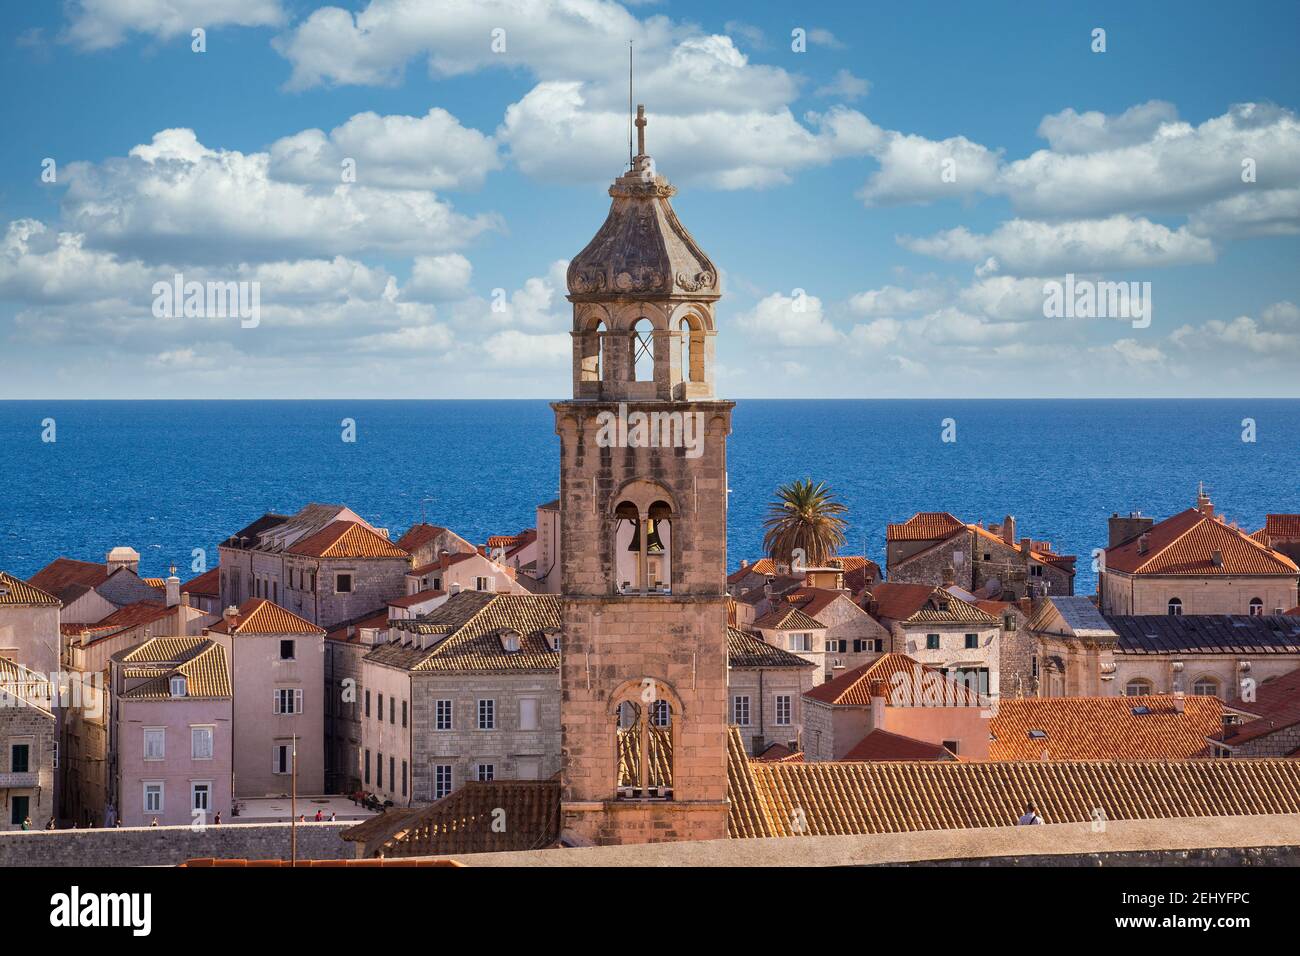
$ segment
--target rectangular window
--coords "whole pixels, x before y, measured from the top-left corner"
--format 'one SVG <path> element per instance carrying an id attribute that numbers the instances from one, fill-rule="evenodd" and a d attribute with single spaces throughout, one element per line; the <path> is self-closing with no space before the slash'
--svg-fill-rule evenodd
<path id="1" fill-rule="evenodd" d="M 534 731 L 538 729 L 538 700 L 534 698 L 521 698 L 519 702 L 519 730 L 524 731 Z"/>
<path id="2" fill-rule="evenodd" d="M 1043 577 L 1043 566 L 1039 565 L 1031 565 L 1031 576 L 1038 577 Z"/>
<path id="3" fill-rule="evenodd" d="M 335 593 L 342 594 L 352 593 L 353 587 L 353 575 L 350 573 L 337 573 L 336 580 Z"/>
<path id="4" fill-rule="evenodd" d="M 490 782 L 494 780 L 494 764 L 479 764 L 477 769 L 478 775 L 478 781 L 483 782 Z"/>
<path id="5" fill-rule="evenodd" d="M 434 770 L 434 799 L 440 799 L 448 795 L 452 789 L 452 766 L 448 764 L 436 764 Z"/>
<path id="6" fill-rule="evenodd" d="M 291 639 L 284 639 L 280 641 L 280 660 L 291 661 L 295 659 L 295 641 Z"/>
<path id="7" fill-rule="evenodd" d="M 30 745 L 25 743 L 13 743 L 10 749 L 10 771 L 14 773 L 30 773 Z"/>
<path id="8" fill-rule="evenodd" d="M 401 794 L 404 798 L 407 794 L 407 788 L 408 768 L 407 761 L 403 760 L 402 764 L 401 783 Z"/>
<path id="9" fill-rule="evenodd" d="M 775 724 L 779 726 L 789 726 L 792 722 L 792 699 L 791 695 L 777 695 L 775 699 Z"/>
<path id="10" fill-rule="evenodd" d="M 364 696 L 364 709 L 365 717 L 368 718 L 371 716 L 371 692 L 367 689 Z"/>
<path id="11" fill-rule="evenodd" d="M 376 718 L 378 722 L 383 722 L 384 718 L 384 695 L 380 692 L 377 699 L 377 711 Z"/>
<path id="12" fill-rule="evenodd" d="M 965 649 L 979 649 L 979 639 L 977 634 L 965 634 Z"/>
<path id="13" fill-rule="evenodd" d="M 210 809 L 211 782 L 195 782 L 191 784 L 191 792 L 192 796 L 191 805 L 191 810 L 196 810 L 206 812 Z"/>
<path id="14" fill-rule="evenodd" d="M 390 696 L 389 719 L 390 724 L 396 724 L 396 700 Z"/>
<path id="15" fill-rule="evenodd" d="M 208 760 L 213 759 L 213 743 L 214 727 L 191 727 L 191 755 L 193 760 Z"/>
<path id="16" fill-rule="evenodd" d="M 273 773 L 278 774 L 288 774 L 292 773 L 293 765 L 293 749 L 291 744 L 277 744 L 274 749 L 273 754 Z"/>
<path id="17" fill-rule="evenodd" d="M 651 707 L 651 722 L 652 726 L 661 727 L 665 727 L 669 726 L 670 708 L 668 702 L 661 699 L 655 701 Z"/>
<path id="18" fill-rule="evenodd" d="M 453 714 L 452 701 L 448 699 L 435 700 L 435 730 L 442 731 L 449 731 L 453 729 Z"/>
<path id="19" fill-rule="evenodd" d="M 396 768 L 395 757 L 390 756 L 389 761 L 389 784 L 390 788 L 396 788 Z"/>
<path id="20" fill-rule="evenodd" d="M 495 701 L 492 699 L 479 699 L 478 704 L 478 730 L 491 730 L 495 729 Z"/>
<path id="21" fill-rule="evenodd" d="M 940 635 L 936 634 L 927 634 L 926 639 L 926 648 L 930 650 L 936 650 L 940 649 Z"/>
<path id="22" fill-rule="evenodd" d="M 489 578 L 481 576 L 476 578 L 476 590 L 481 591 L 489 591 Z"/>
<path id="23" fill-rule="evenodd" d="M 165 760 L 165 728 L 144 728 L 144 760 Z"/>
<path id="24" fill-rule="evenodd" d="M 301 714 L 303 710 L 303 691 L 299 688 L 275 688 L 274 693 L 274 713 L 278 715 L 288 715 Z"/>
<path id="25" fill-rule="evenodd" d="M 381 790 L 383 789 L 384 771 L 384 764 L 382 752 L 378 752 L 376 762 L 376 787 Z"/>
<path id="26" fill-rule="evenodd" d="M 811 635 L 807 633 L 795 633 L 790 635 L 789 640 L 790 650 L 796 652 L 811 652 Z"/>
<path id="27" fill-rule="evenodd" d="M 401 726 L 405 729 L 408 725 L 408 701 L 402 700 L 402 710 L 401 708 L 402 717 Z"/>
<path id="28" fill-rule="evenodd" d="M 143 789 L 144 813 L 159 813 L 163 811 L 164 801 L 164 787 L 162 782 L 144 782 Z"/>
<path id="29" fill-rule="evenodd" d="M 371 754 L 368 749 L 364 751 L 364 783 L 369 785 L 371 781 Z"/>
<path id="30" fill-rule="evenodd" d="M 733 723 L 739 726 L 749 726 L 750 722 L 750 697 L 742 695 L 733 697 Z"/>

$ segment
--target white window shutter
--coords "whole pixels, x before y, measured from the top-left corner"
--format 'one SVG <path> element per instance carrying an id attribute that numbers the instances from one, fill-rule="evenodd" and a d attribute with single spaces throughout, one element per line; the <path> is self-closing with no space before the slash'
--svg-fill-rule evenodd
<path id="1" fill-rule="evenodd" d="M 297 689 L 294 691 L 295 701 L 295 713 L 303 713 L 303 693 L 302 689 Z"/>

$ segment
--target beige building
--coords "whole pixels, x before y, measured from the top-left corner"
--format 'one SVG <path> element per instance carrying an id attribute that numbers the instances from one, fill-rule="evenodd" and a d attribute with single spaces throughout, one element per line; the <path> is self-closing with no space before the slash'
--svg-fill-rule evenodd
<path id="1" fill-rule="evenodd" d="M 56 700 L 49 673 L 36 673 L 5 657 L 0 657 L 0 830 L 37 829 L 44 828 L 48 820 L 57 813 L 56 769 L 59 743 Z"/>
<path id="2" fill-rule="evenodd" d="M 0 571 L 0 658 L 7 659 L 28 669 L 47 676 L 61 668 L 60 602 L 55 596 L 6 573 Z"/>
<path id="3" fill-rule="evenodd" d="M 768 643 L 757 636 L 733 627 L 728 627 L 728 693 L 731 723 L 740 733 L 751 755 L 758 756 L 773 744 L 785 745 L 792 753 L 801 750 L 803 714 L 802 695 L 813 687 L 817 667 L 813 662 Z"/>
<path id="4" fill-rule="evenodd" d="M 1114 515 L 1110 520 L 1110 546 L 1105 550 L 1099 585 L 1102 611 L 1109 615 L 1279 615 L 1296 606 L 1300 570 L 1291 558 L 1268 547 L 1216 516 L 1213 502 L 1202 492 L 1196 506 L 1158 523 L 1135 514 L 1124 518 Z"/>
<path id="5" fill-rule="evenodd" d="M 325 630 L 265 599 L 250 599 L 238 608 L 228 608 L 222 621 L 205 630 L 204 635 L 222 646 L 229 657 L 233 692 L 234 797 L 278 796 L 289 793 L 296 747 L 298 794 L 324 793 L 324 746 Z"/>

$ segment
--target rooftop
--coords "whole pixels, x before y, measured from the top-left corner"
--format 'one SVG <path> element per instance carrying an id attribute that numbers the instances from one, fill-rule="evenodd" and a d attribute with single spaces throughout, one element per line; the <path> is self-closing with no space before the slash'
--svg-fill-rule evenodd
<path id="1" fill-rule="evenodd" d="M 1224 706 L 1217 697 L 1187 696 L 1179 713 L 1172 695 L 1124 696 L 1001 699 L 989 724 L 992 739 L 988 756 L 993 760 L 1183 759 L 1208 755 L 1207 738 L 1221 731 Z"/>

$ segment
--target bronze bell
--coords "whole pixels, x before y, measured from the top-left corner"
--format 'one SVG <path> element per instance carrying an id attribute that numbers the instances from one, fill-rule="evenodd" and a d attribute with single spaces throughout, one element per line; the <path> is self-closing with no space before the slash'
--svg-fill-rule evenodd
<path id="1" fill-rule="evenodd" d="M 647 541 L 647 554 L 662 554 L 664 549 L 658 533 L 655 518 L 647 519 L 648 532 Z M 641 522 L 637 522 L 634 528 L 634 535 L 627 549 L 630 552 L 640 552 Z"/>

